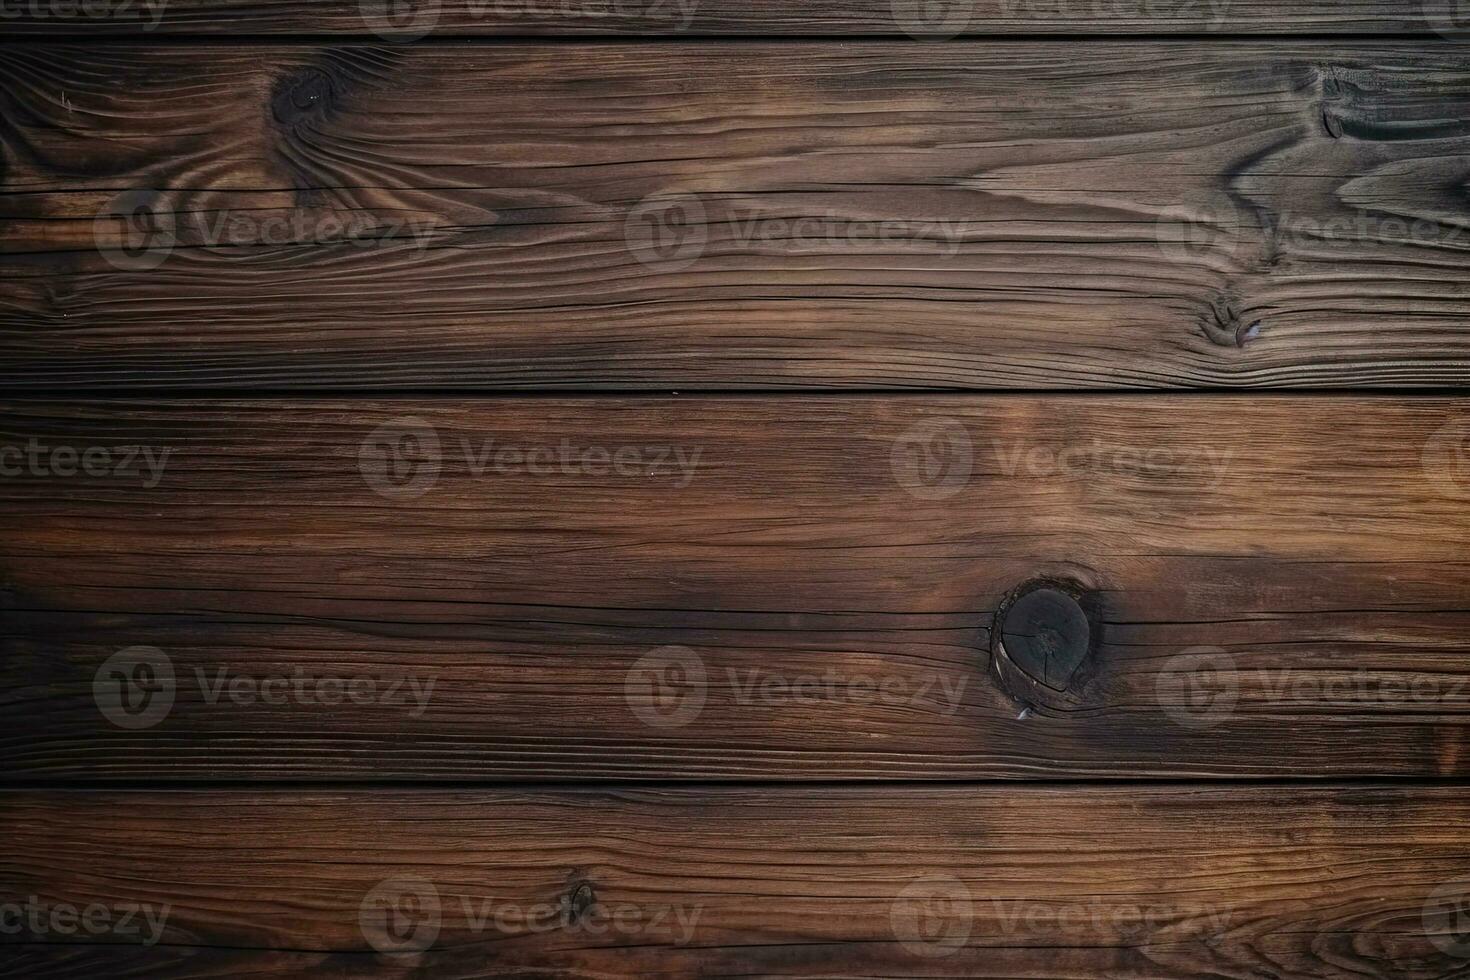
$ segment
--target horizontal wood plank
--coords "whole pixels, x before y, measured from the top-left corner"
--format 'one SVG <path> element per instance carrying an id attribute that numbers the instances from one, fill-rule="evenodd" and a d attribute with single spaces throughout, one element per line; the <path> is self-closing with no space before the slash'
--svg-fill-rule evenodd
<path id="1" fill-rule="evenodd" d="M 962 35 L 1235 33 L 1269 35 L 1301 33 L 1467 35 L 1470 23 L 1454 0 L 1275 0 L 946 0 L 928 5 L 915 0 L 486 0 L 416 0 L 394 4 L 364 0 L 12 0 L 2 9 L 5 32 L 20 35 L 257 35 L 336 34 L 405 42 L 433 36 L 590 35 L 677 36 L 687 34 L 737 36 L 770 34 L 840 36 L 891 35 L 934 41 Z"/>
<path id="2" fill-rule="evenodd" d="M 978 389 L 1449 385 L 1470 383 L 1469 48 L 1459 43 L 1164 41 L 1127 42 L 504 44 L 357 47 L 16 45 L 0 48 L 0 225 L 0 384 L 9 389 L 184 387 L 662 388 L 927 387 Z"/>
<path id="3" fill-rule="evenodd" d="M 420 399 L 288 401 L 9 402 L 0 427 L 0 767 L 6 779 L 451 779 L 1462 776 L 1470 774 L 1470 479 L 1467 402 L 1441 398 L 1164 395 Z M 1034 583 L 1050 589 L 1019 604 Z"/>
<path id="4" fill-rule="evenodd" d="M 1460 909 L 1470 888 L 1469 803 L 1456 789 L 1401 787 L 1135 788 L 742 788 L 461 792 L 25 792 L 0 795 L 8 857 L 0 871 L 0 910 L 7 914 L 0 977 L 379 977 L 863 976 L 1050 977 L 1155 980 L 1160 977 L 1458 979 L 1470 966 L 1470 941 Z M 94 908 L 89 928 L 68 915 Z"/>

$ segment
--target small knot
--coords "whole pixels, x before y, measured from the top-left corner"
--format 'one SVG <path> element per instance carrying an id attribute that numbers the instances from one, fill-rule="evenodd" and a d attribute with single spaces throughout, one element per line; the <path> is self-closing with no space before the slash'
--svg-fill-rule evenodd
<path id="1" fill-rule="evenodd" d="M 1318 69 L 1318 78 L 1324 99 L 1335 100 L 1342 96 L 1342 87 L 1339 81 L 1337 70 L 1334 66 L 1323 66 Z"/>
<path id="2" fill-rule="evenodd" d="M 1085 612 L 1075 598 L 1062 590 L 1042 582 L 1017 596 L 1002 613 L 999 622 L 1002 649 L 1009 660 L 1033 681 L 1057 691 L 1066 689 L 1090 652 L 1092 641 L 1092 629 Z M 1025 704 L 1018 720 L 1024 720 L 1031 710 Z"/>
<path id="3" fill-rule="evenodd" d="M 1321 96 L 1320 117 L 1322 128 L 1331 139 L 1340 139 L 1343 134 L 1343 125 L 1340 117 L 1328 103 L 1341 102 L 1347 95 L 1346 85 L 1340 80 L 1338 68 L 1331 66 L 1324 66 L 1317 69 L 1317 73 Z"/>
<path id="4" fill-rule="evenodd" d="M 1203 321 L 1204 331 L 1210 341 L 1219 346 L 1242 348 L 1248 342 L 1255 339 L 1260 335 L 1264 322 L 1260 320 L 1247 320 L 1241 317 L 1236 301 L 1226 296 L 1219 296 L 1212 301 Z"/>
<path id="5" fill-rule="evenodd" d="M 568 900 L 568 918 L 570 923 L 574 924 L 583 919 L 596 900 L 595 892 L 590 884 L 584 882 L 575 887 Z"/>
<path id="6" fill-rule="evenodd" d="M 329 74 L 315 68 L 306 68 L 284 77 L 277 82 L 271 101 L 272 114 L 277 122 L 283 125 L 294 125 L 305 117 L 326 115 L 333 104 L 334 86 Z"/>

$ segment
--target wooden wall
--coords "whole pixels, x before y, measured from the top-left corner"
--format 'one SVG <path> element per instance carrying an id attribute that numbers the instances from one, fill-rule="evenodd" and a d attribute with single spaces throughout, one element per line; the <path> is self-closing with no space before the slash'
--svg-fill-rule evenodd
<path id="1" fill-rule="evenodd" d="M 1453 0 L 14 0 L 0 4 L 0 940 L 0 978 L 936 976 L 1077 979 L 1470 978 L 1470 16 Z"/>

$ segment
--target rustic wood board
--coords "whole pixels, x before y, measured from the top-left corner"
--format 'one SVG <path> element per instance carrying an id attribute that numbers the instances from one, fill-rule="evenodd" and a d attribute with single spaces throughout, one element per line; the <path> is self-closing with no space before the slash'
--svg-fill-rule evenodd
<path id="1" fill-rule="evenodd" d="M 962 34 L 1265 34 L 1420 34 L 1461 38 L 1470 32 L 1470 21 L 1454 0 L 1274 0 L 947 0 L 927 5 L 911 0 L 423 0 L 392 5 L 371 0 L 80 0 L 72 2 L 32 0 L 5 8 L 4 30 L 15 34 L 90 35 L 105 34 L 296 35 L 337 34 L 405 42 L 433 36 L 516 35 L 895 35 L 936 41 Z"/>
<path id="2" fill-rule="evenodd" d="M 42 909 L 42 926 L 1 935 L 0 977 L 259 977 L 712 976 L 716 975 L 1033 977 L 1156 980 L 1160 977 L 1298 978 L 1389 977 L 1405 980 L 1467 976 L 1470 938 L 1452 915 L 1470 887 L 1470 803 L 1463 792 L 1445 787 L 1020 787 L 764 788 L 414 792 L 383 791 L 11 792 L 0 795 L 0 820 L 9 853 L 0 871 L 0 897 Z M 49 927 L 49 912 L 95 905 L 114 912 L 135 908 L 134 934 L 120 935 L 119 923 L 66 936 Z"/>
<path id="3" fill-rule="evenodd" d="M 0 416 L 0 602 L 0 764 L 13 779 L 343 779 L 428 780 L 1077 777 L 1456 776 L 1470 775 L 1470 477 L 1467 402 L 1448 398 L 1260 396 L 920 396 L 9 402 Z M 1096 650 L 1069 683 L 1035 684 L 990 650 L 993 615 L 1020 586 L 1042 578 L 1079 593 L 1095 622 Z M 133 647 L 157 649 L 175 675 L 168 705 L 137 727 L 100 708 L 156 689 L 134 678 Z"/>
<path id="4" fill-rule="evenodd" d="M 1470 213 L 1470 46 L 1441 42 L 1138 40 L 1125 42 L 436 44 L 421 46 L 12 45 L 0 49 L 0 223 L 0 384 L 11 390 L 188 387 L 319 388 L 1140 388 L 1222 386 L 1420 386 L 1470 383 Z M 123 211 L 151 213 L 152 249 L 122 253 Z"/>

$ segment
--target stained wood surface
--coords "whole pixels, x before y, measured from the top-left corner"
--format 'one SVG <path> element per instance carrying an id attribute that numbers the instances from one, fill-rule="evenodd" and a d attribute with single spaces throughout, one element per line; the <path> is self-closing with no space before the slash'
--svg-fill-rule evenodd
<path id="1" fill-rule="evenodd" d="M 1458 37 L 1470 35 L 1470 22 L 1453 0 L 1287 0 L 1110 0 L 1106 3 L 1071 0 L 945 0 L 927 5 L 914 0 L 482 0 L 417 0 L 396 4 L 349 0 L 91 0 L 87 3 L 33 0 L 5 8 L 4 30 L 14 34 L 144 35 L 171 34 L 267 35 L 342 34 L 405 42 L 436 36 L 509 35 L 831 35 L 902 35 L 923 39 L 941 39 L 960 34 L 1291 34 L 1295 33 L 1412 34 Z"/>
<path id="2" fill-rule="evenodd" d="M 0 383 L 9 389 L 211 387 L 699 388 L 879 387 L 1042 388 L 1443 385 L 1470 382 L 1466 183 L 1470 170 L 1470 48 L 1449 42 L 1141 41 L 1128 42 L 441 44 L 422 46 L 15 45 L 0 49 L 0 222 Z M 141 208 L 134 240 L 177 246 L 120 258 L 125 212 Z M 1266 10 L 1283 30 L 1316 7 L 1231 4 L 1234 11 Z M 1348 24 L 1385 6 L 1333 7 Z"/>
<path id="3" fill-rule="evenodd" d="M 0 549 L 0 761 L 7 779 L 547 779 L 1467 776 L 1470 711 L 1470 472 L 1463 455 L 1470 424 L 1463 401 L 1442 398 L 1161 396 L 933 396 L 10 402 L 3 413 Z M 1092 624 L 1087 657 L 1052 669 L 1038 652 L 992 653 L 993 617 L 1035 579 L 1077 595 Z M 141 728 L 108 720 L 103 698 L 146 698 L 162 667 L 134 680 L 137 646 L 161 651 L 174 675 L 171 709 Z M 1010 618 L 1021 637 L 1082 634 L 1030 604 Z"/>
<path id="4" fill-rule="evenodd" d="M 1470 811 L 1463 792 L 1435 787 L 1106 788 L 928 787 L 904 789 L 756 788 L 436 792 L 6 793 L 0 799 L 8 856 L 0 872 L 2 900 L 40 906 L 139 908 L 140 935 L 60 935 L 48 928 L 1 935 L 0 975 L 16 977 L 423 976 L 922 976 L 1118 978 L 1201 977 L 1392 977 L 1404 980 L 1464 977 L 1470 943 L 1449 906 L 1470 888 L 1470 852 L 1463 833 Z"/>

